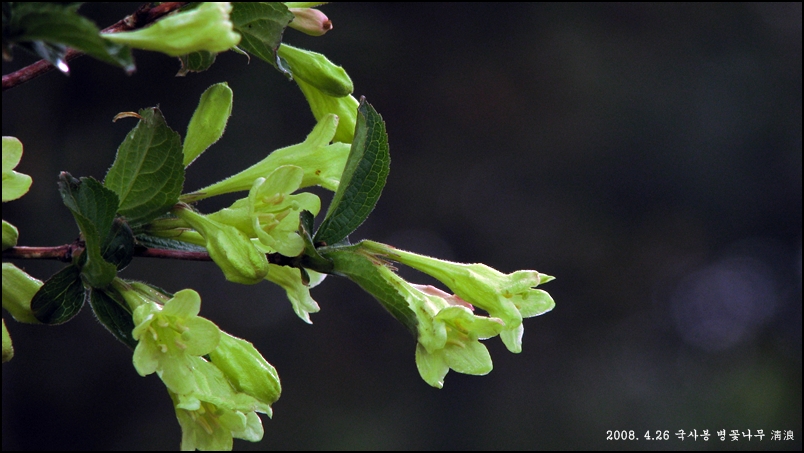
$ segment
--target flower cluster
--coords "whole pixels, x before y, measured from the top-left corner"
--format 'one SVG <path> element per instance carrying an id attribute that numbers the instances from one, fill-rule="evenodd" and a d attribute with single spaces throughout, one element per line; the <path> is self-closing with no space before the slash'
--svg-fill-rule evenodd
<path id="1" fill-rule="evenodd" d="M 491 371 L 492 363 L 488 350 L 479 341 L 499 335 L 508 349 L 515 353 L 521 352 L 521 343 L 523 331 L 522 319 L 546 313 L 554 308 L 554 302 L 548 293 L 535 287 L 554 278 L 534 271 L 518 271 L 511 274 L 504 274 L 482 264 L 466 264 L 449 262 L 400 250 L 384 244 L 365 240 L 347 250 L 330 252 L 328 256 L 334 259 L 336 271 L 354 280 L 379 300 L 390 312 L 413 330 L 417 338 L 416 361 L 421 377 L 430 385 L 440 388 L 449 369 L 465 374 L 482 375 Z M 414 285 L 401 278 L 391 268 L 387 260 L 402 263 L 435 277 L 455 293 L 450 294 L 431 286 Z M 475 315 L 475 306 L 484 309 L 490 316 Z"/>
<path id="2" fill-rule="evenodd" d="M 165 384 L 174 403 L 177 417 L 182 428 L 182 449 L 200 449 L 205 450 L 232 449 L 233 437 L 258 442 L 263 437 L 263 427 L 257 412 L 271 415 L 271 406 L 278 398 L 281 391 L 279 379 L 275 370 L 250 343 L 221 331 L 213 322 L 199 316 L 201 299 L 197 292 L 187 289 L 178 292 L 172 297 L 146 284 L 115 279 L 113 287 L 133 312 L 133 336 L 138 342 L 133 355 L 133 365 L 142 377 L 156 372 Z"/>

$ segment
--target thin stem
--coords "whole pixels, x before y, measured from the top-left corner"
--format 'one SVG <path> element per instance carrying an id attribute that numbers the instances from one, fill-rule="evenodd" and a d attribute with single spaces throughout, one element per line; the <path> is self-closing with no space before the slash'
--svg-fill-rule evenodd
<path id="1" fill-rule="evenodd" d="M 114 24 L 102 30 L 102 33 L 113 33 L 138 29 L 155 21 L 163 16 L 184 6 L 190 2 L 165 2 L 155 6 L 151 7 L 149 3 L 143 5 L 130 15 Z M 40 60 L 32 64 L 9 74 L 2 76 L 2 92 L 54 70 L 54 66 L 45 60 Z M 65 59 L 67 62 L 85 54 L 70 48 L 66 54 Z"/>
<path id="2" fill-rule="evenodd" d="M 83 252 L 84 244 L 80 242 L 74 243 L 51 247 L 39 247 L 17 246 L 8 248 L 2 252 L 3 259 L 43 259 L 56 260 L 71 263 L 73 256 Z M 197 252 L 136 246 L 132 256 L 193 261 L 213 261 L 208 252 Z M 270 263 L 284 266 L 301 267 L 301 257 L 289 257 L 276 253 L 270 253 L 265 255 Z"/>
<path id="3" fill-rule="evenodd" d="M 3 259 L 48 259 L 57 260 L 65 262 L 70 262 L 74 253 L 81 245 L 75 244 L 68 244 L 52 247 L 36 247 L 18 246 L 12 247 L 2 252 Z"/>

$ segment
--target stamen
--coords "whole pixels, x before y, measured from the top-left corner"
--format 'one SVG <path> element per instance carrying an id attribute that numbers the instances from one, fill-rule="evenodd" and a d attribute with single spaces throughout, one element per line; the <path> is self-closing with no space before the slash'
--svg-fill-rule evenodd
<path id="1" fill-rule="evenodd" d="M 203 418 L 199 418 L 196 422 L 202 426 L 206 433 L 210 435 L 214 432 L 212 428 L 208 423 L 207 419 L 205 417 Z"/>

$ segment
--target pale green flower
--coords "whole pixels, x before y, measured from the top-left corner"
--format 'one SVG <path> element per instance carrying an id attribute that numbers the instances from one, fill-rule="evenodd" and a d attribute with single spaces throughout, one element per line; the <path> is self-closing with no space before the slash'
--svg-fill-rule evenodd
<path id="1" fill-rule="evenodd" d="M 321 118 L 304 142 L 274 151 L 261 161 L 242 171 L 221 181 L 189 194 L 182 195 L 181 200 L 189 202 L 227 193 L 250 190 L 254 185 L 255 180 L 261 177 L 265 178 L 281 166 L 292 165 L 300 167 L 305 171 L 299 188 L 319 185 L 331 191 L 336 191 L 350 151 L 350 145 L 345 143 L 331 143 L 338 127 L 339 121 L 337 115 L 326 115 Z"/>
<path id="2" fill-rule="evenodd" d="M 310 282 L 306 285 L 302 282 L 300 270 L 295 268 L 270 264 L 270 270 L 266 279 L 279 285 L 285 289 L 288 299 L 291 301 L 294 312 L 303 320 L 309 324 L 312 324 L 309 314 L 320 311 L 320 307 L 310 295 L 309 289 L 319 284 L 327 275 L 316 272 L 310 270 L 306 270 L 310 278 Z"/>
<path id="3" fill-rule="evenodd" d="M 184 394 L 193 391 L 195 387 L 195 359 L 212 351 L 217 347 L 220 337 L 220 330 L 215 324 L 204 318 L 198 316 L 201 301 L 199 294 L 189 288 L 178 292 L 163 306 L 153 301 L 144 302 L 142 293 L 120 291 L 124 298 L 137 298 L 131 305 L 138 305 L 133 314 L 134 329 L 131 336 L 139 341 L 133 356 L 133 363 L 138 373 L 143 376 L 156 372 L 170 390 L 178 394 Z"/>
<path id="4" fill-rule="evenodd" d="M 133 31 L 113 33 L 101 33 L 102 37 L 113 42 L 140 49 L 158 51 L 173 56 L 180 56 L 199 51 L 207 51 L 216 53 L 225 51 L 237 45 L 241 38 L 239 34 L 235 32 L 229 16 L 232 8 L 231 2 L 201 2 L 197 8 L 170 15 L 145 28 Z"/>
<path id="5" fill-rule="evenodd" d="M 553 279 L 553 277 L 530 270 L 520 270 L 507 275 L 481 263 L 467 264 L 450 262 L 416 254 L 371 241 L 363 241 L 364 246 L 369 249 L 434 277 L 443 283 L 462 299 L 486 311 L 493 317 L 500 318 L 506 325 L 500 337 L 511 352 L 517 353 L 521 352 L 521 341 L 523 330 L 522 319 L 543 314 L 553 309 L 556 304 L 548 293 L 535 287 Z"/>
<path id="6" fill-rule="evenodd" d="M 186 222 L 194 229 L 201 234 L 206 242 L 205 246 L 210 256 L 223 272 L 227 280 L 237 283 L 246 284 L 255 284 L 262 280 L 268 272 L 268 262 L 264 252 L 257 249 L 251 242 L 248 236 L 234 226 L 216 221 L 206 216 L 200 214 L 185 206 L 179 206 L 172 211 L 175 215 Z"/>
<path id="7" fill-rule="evenodd" d="M 300 212 L 304 210 L 310 211 L 314 216 L 320 211 L 320 200 L 315 194 L 307 193 L 291 194 L 300 187 L 305 171 L 298 166 L 286 165 L 278 168 L 266 177 L 260 177 L 255 180 L 247 198 L 238 200 L 230 207 L 208 215 L 209 220 L 234 226 L 251 238 L 257 238 L 262 246 L 262 251 L 267 253 L 278 252 L 283 255 L 292 257 L 300 255 L 304 248 L 304 242 L 298 233 Z"/>
<path id="8" fill-rule="evenodd" d="M 339 97 L 335 97 L 328 95 L 315 86 L 301 79 L 295 80 L 309 104 L 315 120 L 319 120 L 329 114 L 334 114 L 338 116 L 339 120 L 337 130 L 333 138 L 334 141 L 351 144 L 354 138 L 359 102 L 354 96 L 350 95 Z"/>
<path id="9" fill-rule="evenodd" d="M 492 370 L 492 361 L 487 349 L 479 340 L 490 338 L 499 334 L 504 326 L 500 319 L 475 315 L 465 302 L 432 287 L 419 287 L 410 284 L 399 278 L 400 293 L 407 299 L 410 307 L 418 317 L 418 342 L 416 350 L 416 363 L 421 376 L 430 385 L 440 389 L 443 385 L 444 378 L 450 369 L 463 374 L 484 375 Z"/>
<path id="10" fill-rule="evenodd" d="M 2 136 L 2 202 L 5 202 L 17 199 L 24 195 L 29 189 L 33 179 L 27 175 L 19 173 L 14 170 L 21 160 L 23 149 L 22 143 L 15 137 Z"/>
<path id="11" fill-rule="evenodd" d="M 232 450 L 234 437 L 254 442 L 260 441 L 264 434 L 262 422 L 256 412 L 270 413 L 270 407 L 251 396 L 236 391 L 219 368 L 200 357 L 193 357 L 188 360 L 188 365 L 192 371 L 188 378 L 192 381 L 188 393 L 176 393 L 169 388 L 169 393 L 174 403 L 177 418 L 182 429 L 181 450 Z"/>
<path id="12" fill-rule="evenodd" d="M 32 277 L 11 263 L 2 263 L 2 305 L 12 316 L 16 320 L 20 322 L 39 324 L 40 322 L 35 317 L 30 307 L 32 298 L 42 286 L 44 282 Z"/>
<path id="13" fill-rule="evenodd" d="M 354 137 L 359 102 L 351 94 L 353 90 L 353 83 L 343 68 L 332 63 L 324 55 L 282 44 L 277 51 L 278 55 L 288 63 L 294 78 L 308 102 L 315 119 L 319 120 L 328 114 L 336 114 L 340 119 L 337 131 L 334 137 L 335 141 L 351 143 Z"/>
<path id="14" fill-rule="evenodd" d="M 281 387 L 279 377 L 274 367 L 266 361 L 253 344 L 247 341 L 230 335 L 223 331 L 218 346 L 209 355 L 212 362 L 225 376 L 237 392 L 251 396 L 264 405 L 263 409 L 267 408 L 266 414 L 271 416 L 270 405 L 277 401 L 281 392 Z"/>

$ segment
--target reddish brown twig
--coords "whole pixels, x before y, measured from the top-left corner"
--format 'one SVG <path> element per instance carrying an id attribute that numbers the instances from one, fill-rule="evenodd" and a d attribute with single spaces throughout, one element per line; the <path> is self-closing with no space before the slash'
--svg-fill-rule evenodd
<path id="1" fill-rule="evenodd" d="M 102 30 L 102 33 L 114 33 L 124 31 L 128 31 L 140 28 L 155 21 L 163 16 L 180 8 L 189 2 L 165 2 L 155 6 L 150 6 L 150 3 L 142 5 L 139 9 L 130 15 L 114 24 Z M 54 70 L 54 66 L 45 60 L 40 60 L 34 63 L 9 74 L 2 76 L 2 91 L 12 88 Z M 70 48 L 66 53 L 65 60 L 68 62 L 85 54 Z"/>

